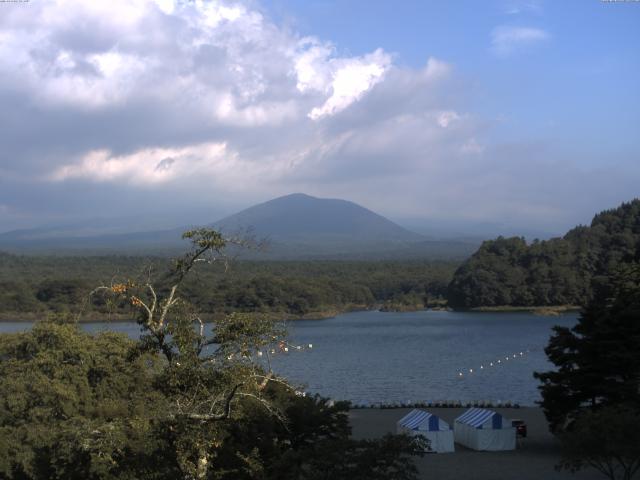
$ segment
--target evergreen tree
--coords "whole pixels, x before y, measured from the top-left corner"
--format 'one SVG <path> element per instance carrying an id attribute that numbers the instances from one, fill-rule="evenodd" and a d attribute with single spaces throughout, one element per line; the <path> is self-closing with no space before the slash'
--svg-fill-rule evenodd
<path id="1" fill-rule="evenodd" d="M 542 405 L 553 432 L 560 432 L 567 429 L 584 411 L 595 410 L 605 406 L 620 405 L 640 409 L 640 266 L 637 262 L 620 267 L 611 275 L 597 280 L 594 297 L 584 309 L 577 325 L 573 328 L 557 327 L 545 351 L 557 370 L 534 374 L 541 381 Z"/>
<path id="2" fill-rule="evenodd" d="M 503 306 L 538 306 L 585 305 L 593 293 L 592 280 L 630 262 L 640 261 L 640 198 L 612 210 L 605 211 L 595 216 L 589 227 L 580 226 L 571 230 L 563 237 L 527 244 L 523 238 L 498 238 L 484 243 L 456 272 L 448 288 L 447 298 L 452 306 L 465 308 Z"/>

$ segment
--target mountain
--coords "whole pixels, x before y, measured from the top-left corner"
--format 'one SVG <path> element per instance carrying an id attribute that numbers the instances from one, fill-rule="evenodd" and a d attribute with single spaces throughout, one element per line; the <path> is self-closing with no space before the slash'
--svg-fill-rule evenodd
<path id="1" fill-rule="evenodd" d="M 437 258 L 466 257 L 477 247 L 477 243 L 449 241 L 434 241 L 404 228 L 376 213 L 352 202 L 338 199 L 323 199 L 297 193 L 277 198 L 251 207 L 209 225 L 228 234 L 245 233 L 249 230 L 257 239 L 267 239 L 269 247 L 266 253 L 249 254 L 254 258 L 287 259 L 310 258 L 324 259 L 331 258 L 401 258 L 432 257 Z M 94 234 L 88 228 L 54 228 L 13 231 L 0 235 L 0 249 L 11 251 L 25 251 L 83 253 L 161 253 L 176 254 L 187 246 L 180 238 L 182 232 L 190 227 L 145 232 Z"/>
<path id="2" fill-rule="evenodd" d="M 351 244 L 355 242 L 378 243 L 407 243 L 425 240 L 422 236 L 409 231 L 380 215 L 353 202 L 337 199 L 322 199 L 299 193 L 295 193 L 277 198 L 251 207 L 221 220 L 213 225 L 217 229 L 228 232 L 251 228 L 257 236 L 266 236 L 275 241 L 284 241 L 288 243 L 316 243 L 325 242 Z"/>
<path id="3" fill-rule="evenodd" d="M 503 238 L 487 241 L 457 270 L 448 289 L 448 299 L 451 306 L 467 308 L 475 307 L 584 305 L 593 293 L 593 282 L 600 276 L 610 274 L 626 264 L 640 261 L 640 199 L 635 199 L 614 209 L 605 211 L 596 215 L 589 226 L 577 226 L 562 237 L 528 243 L 521 237 Z"/>
<path id="4" fill-rule="evenodd" d="M 339 199 L 320 199 L 299 192 L 274 199 L 251 207 L 214 223 L 212 227 L 228 234 L 250 231 L 257 239 L 268 239 L 268 249 L 260 258 L 295 259 L 299 258 L 332 259 L 453 258 L 464 258 L 474 251 L 479 242 L 453 241 L 434 241 L 400 226 L 380 215 L 355 203 Z"/>

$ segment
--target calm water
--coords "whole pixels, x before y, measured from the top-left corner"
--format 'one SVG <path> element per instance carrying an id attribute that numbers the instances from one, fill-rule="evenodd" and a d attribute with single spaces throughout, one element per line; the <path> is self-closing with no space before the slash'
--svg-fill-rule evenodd
<path id="1" fill-rule="evenodd" d="M 571 326 L 576 322 L 577 314 L 568 314 L 558 317 L 543 317 L 525 313 L 471 313 L 422 311 L 406 313 L 380 312 L 359 312 L 344 314 L 329 320 L 290 322 L 289 327 L 292 342 L 314 345 L 312 349 L 280 355 L 274 361 L 274 369 L 310 392 L 317 392 L 336 399 L 347 399 L 362 404 L 448 400 L 473 401 L 514 402 L 531 406 L 539 397 L 536 380 L 532 376 L 533 372 L 551 368 L 543 352 L 553 325 Z M 132 323 L 90 323 L 82 327 L 91 332 L 109 329 L 126 333 L 135 338 L 139 333 L 139 327 Z M 20 331 L 30 327 L 25 323 L 0 323 L 0 332 Z"/>

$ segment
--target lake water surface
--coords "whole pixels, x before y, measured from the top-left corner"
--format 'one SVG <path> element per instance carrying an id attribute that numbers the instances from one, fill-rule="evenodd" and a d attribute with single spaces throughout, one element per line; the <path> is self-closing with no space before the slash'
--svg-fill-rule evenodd
<path id="1" fill-rule="evenodd" d="M 313 349 L 279 355 L 274 360 L 274 369 L 308 391 L 337 399 L 347 399 L 359 404 L 451 401 L 469 401 L 516 402 L 522 405 L 532 405 L 540 398 L 533 372 L 552 368 L 543 352 L 554 325 L 571 326 L 576 323 L 577 314 L 567 314 L 557 317 L 546 317 L 525 313 L 484 313 L 424 311 L 404 313 L 367 311 L 344 314 L 328 320 L 289 322 L 291 341 L 306 345 L 312 343 Z M 131 323 L 111 323 L 97 322 L 82 325 L 85 330 L 95 332 L 107 329 L 126 333 L 135 339 L 140 333 L 138 325 Z M 20 331 L 31 327 L 28 323 L 0 322 L 0 332 Z"/>

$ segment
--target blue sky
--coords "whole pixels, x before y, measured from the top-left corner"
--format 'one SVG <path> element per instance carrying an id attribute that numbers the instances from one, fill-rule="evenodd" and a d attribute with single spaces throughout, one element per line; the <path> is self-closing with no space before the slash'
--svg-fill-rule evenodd
<path id="1" fill-rule="evenodd" d="M 494 132 L 500 139 L 541 137 L 572 143 L 590 139 L 588 151 L 612 148 L 637 154 L 640 143 L 640 4 L 633 2 L 603 2 L 598 0 L 526 1 L 406 1 L 397 2 L 354 0 L 271 0 L 265 4 L 273 15 L 302 33 L 330 39 L 347 53 L 360 55 L 380 47 L 395 54 L 397 63 L 419 68 L 430 55 L 451 62 L 475 94 L 469 97 L 474 110 L 488 116 L 507 116 L 513 121 Z M 548 40 L 515 46 L 510 55 L 497 55 L 492 46 L 491 32 L 500 26 L 540 29 L 549 35 Z M 594 157 L 584 160 L 598 162 Z"/>
<path id="2" fill-rule="evenodd" d="M 118 0 L 106 4 L 69 0 L 34 1 L 0 4 L 0 106 L 5 113 L 0 119 L 0 231 L 101 218 L 146 228 L 213 221 L 240 208 L 294 191 L 356 201 L 393 219 L 427 232 L 432 225 L 447 225 L 458 233 L 489 225 L 497 233 L 527 231 L 561 233 L 574 224 L 588 222 L 594 213 L 640 195 L 640 53 L 640 2 L 510 0 L 445 2 L 441 1 L 271 0 L 224 1 Z"/>

